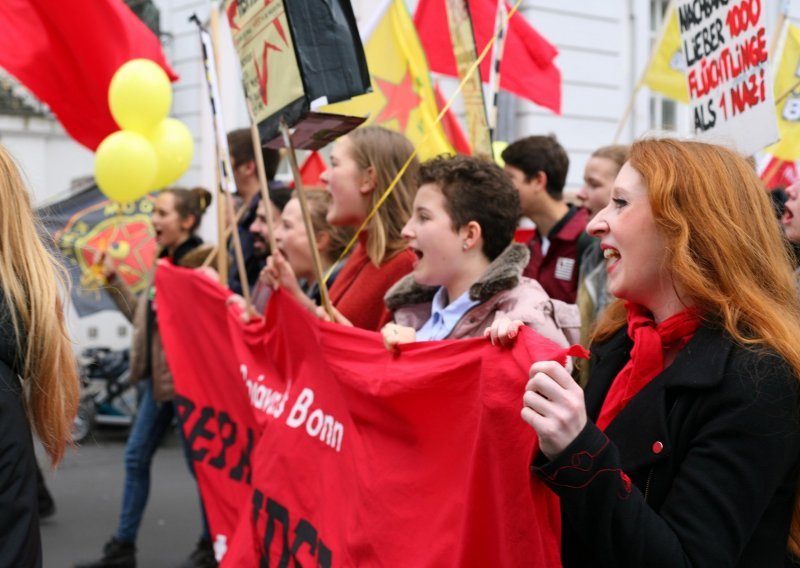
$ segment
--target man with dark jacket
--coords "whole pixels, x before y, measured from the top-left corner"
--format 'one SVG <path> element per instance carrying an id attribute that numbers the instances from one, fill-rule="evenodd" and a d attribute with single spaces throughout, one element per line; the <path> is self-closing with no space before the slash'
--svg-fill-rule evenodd
<path id="1" fill-rule="evenodd" d="M 523 215 L 529 218 L 537 225 L 533 237 L 528 244 L 531 252 L 531 259 L 523 275 L 538 280 L 550 297 L 569 303 L 575 303 L 578 284 L 579 262 L 583 246 L 588 245 L 591 239 L 582 236 L 588 220 L 587 212 L 563 201 L 563 194 L 569 163 L 566 152 L 553 135 L 547 136 L 531 136 L 516 141 L 508 146 L 502 153 L 506 171 L 519 192 Z"/>
<path id="2" fill-rule="evenodd" d="M 240 201 L 248 207 L 237 223 L 237 228 L 242 248 L 247 280 L 251 288 L 254 285 L 269 253 L 268 246 L 265 251 L 254 243 L 254 235 L 250 228 L 256 218 L 257 207 L 260 199 L 260 185 L 250 129 L 240 129 L 229 132 L 228 139 L 232 172 Z M 280 161 L 280 154 L 277 150 L 262 148 L 266 176 L 270 187 L 270 197 L 273 202 L 279 204 L 279 208 L 288 201 L 290 190 L 274 180 Z M 242 294 L 242 277 L 239 272 L 234 253 L 232 240 L 229 245 L 232 260 L 228 280 L 229 289 L 238 294 Z"/>

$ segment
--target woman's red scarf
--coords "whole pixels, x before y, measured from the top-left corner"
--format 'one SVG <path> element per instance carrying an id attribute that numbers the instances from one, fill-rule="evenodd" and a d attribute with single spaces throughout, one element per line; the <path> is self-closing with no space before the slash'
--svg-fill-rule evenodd
<path id="1" fill-rule="evenodd" d="M 655 323 L 651 313 L 641 305 L 626 302 L 628 334 L 634 343 L 630 359 L 613 381 L 596 422 L 597 427 L 604 430 L 634 396 L 664 369 L 664 352 L 675 347 L 682 349 L 693 336 L 700 323 L 700 318 L 690 309 L 678 313 L 658 324 Z"/>

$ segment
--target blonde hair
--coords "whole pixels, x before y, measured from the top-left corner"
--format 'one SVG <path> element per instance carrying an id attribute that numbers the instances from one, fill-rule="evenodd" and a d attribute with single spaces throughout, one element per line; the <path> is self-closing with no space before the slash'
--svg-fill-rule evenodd
<path id="1" fill-rule="evenodd" d="M 591 155 L 591 157 L 596 157 L 608 159 L 614 162 L 617 167 L 617 173 L 628 159 L 629 151 L 629 145 L 615 144 L 613 145 L 604 146 L 595 150 Z"/>
<path id="2" fill-rule="evenodd" d="M 666 241 L 666 265 L 670 267 L 674 281 L 707 320 L 721 327 L 741 345 L 775 352 L 789 364 L 796 376 L 800 378 L 800 306 L 790 256 L 777 224 L 768 195 L 750 164 L 731 150 L 703 143 L 663 139 L 640 141 L 632 144 L 629 163 L 644 178 L 654 219 Z M 599 323 L 592 340 L 604 340 L 624 326 L 626 317 L 622 302 L 618 300 L 609 307 Z M 796 502 L 789 543 L 793 551 L 800 552 L 800 508 Z"/>
<path id="3" fill-rule="evenodd" d="M 0 209 L 0 284 L 16 336 L 23 389 L 23 399 L 28 417 L 54 465 L 58 464 L 63 455 L 77 408 L 79 385 L 76 363 L 65 326 L 63 305 L 58 290 L 67 291 L 65 272 L 40 240 L 29 197 L 18 168 L 6 149 L 0 146 L 0 201 L 4 205 Z"/>
<path id="4" fill-rule="evenodd" d="M 367 171 L 370 167 L 374 169 L 376 185 L 370 196 L 370 211 L 378 203 L 396 175 L 414 152 L 413 144 L 403 135 L 376 125 L 357 129 L 346 135 L 351 143 L 351 156 L 361 170 Z M 401 235 L 401 230 L 410 217 L 413 209 L 413 202 L 417 187 L 419 163 L 415 156 L 394 187 L 391 194 L 378 210 L 367 225 L 367 253 L 371 261 L 378 266 L 398 252 L 406 248 L 406 244 Z"/>

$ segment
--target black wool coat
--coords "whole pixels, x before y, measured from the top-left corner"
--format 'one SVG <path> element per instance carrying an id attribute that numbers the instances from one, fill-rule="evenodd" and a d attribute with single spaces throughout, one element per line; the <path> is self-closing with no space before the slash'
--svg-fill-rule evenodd
<path id="1" fill-rule="evenodd" d="M 42 556 L 38 511 L 36 463 L 31 432 L 22 400 L 21 384 L 18 377 L 21 355 L 17 349 L 16 335 L 4 296 L 0 289 L 0 568 L 23 567 L 37 567 L 42 565 Z"/>
<path id="2" fill-rule="evenodd" d="M 611 383 L 628 360 L 632 344 L 625 329 L 592 350 L 592 375 L 585 393 L 588 421 L 586 427 L 566 450 L 552 462 L 540 455 L 532 468 L 560 497 L 562 514 L 562 555 L 564 566 L 651 567 L 710 566 L 768 567 L 783 566 L 800 462 L 800 417 L 797 379 L 783 360 L 772 354 L 745 349 L 720 330 L 703 325 L 669 367 L 642 389 L 602 433 L 594 424 Z"/>

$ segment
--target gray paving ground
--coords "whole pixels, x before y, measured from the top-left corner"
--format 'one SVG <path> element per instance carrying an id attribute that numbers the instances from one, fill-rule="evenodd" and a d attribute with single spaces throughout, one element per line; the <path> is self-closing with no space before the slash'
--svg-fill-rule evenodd
<path id="1" fill-rule="evenodd" d="M 42 533 L 45 568 L 68 568 L 79 560 L 91 560 L 98 556 L 103 544 L 115 530 L 118 518 L 123 484 L 123 456 L 126 431 L 100 430 L 79 448 L 69 450 L 58 471 L 45 473 L 48 485 L 56 500 L 57 511 L 53 517 L 42 522 Z M 194 546 L 200 532 L 199 509 L 195 485 L 186 467 L 177 435 L 173 431 L 156 454 L 153 468 L 150 498 L 139 536 L 138 568 L 173 568 L 182 562 Z M 40 451 L 40 464 L 45 462 Z"/>

